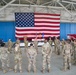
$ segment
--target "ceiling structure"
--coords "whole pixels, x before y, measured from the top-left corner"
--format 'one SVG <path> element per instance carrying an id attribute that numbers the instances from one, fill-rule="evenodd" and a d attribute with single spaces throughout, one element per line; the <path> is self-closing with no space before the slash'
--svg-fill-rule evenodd
<path id="1" fill-rule="evenodd" d="M 33 10 L 34 12 L 36 7 L 40 7 L 41 9 L 41 10 L 45 8 L 46 9 L 50 8 L 49 9 L 51 8 L 52 9 L 64 10 L 63 9 L 70 15 L 71 20 L 70 21 L 74 20 L 76 16 L 76 14 L 73 14 L 73 12 L 76 12 L 76 0 L 0 0 L 0 12 L 2 11 L 6 10 L 8 7 L 14 7 L 12 8 L 16 7 L 20 7 L 18 8 L 23 7 L 27 7 L 29 10 L 31 6 L 32 7 L 35 9 Z M 62 19 L 70 20 L 68 19 L 66 19 L 66 17 L 62 16 Z M 1 16 L 1 14 L 3 13 L 0 13 L 0 18 Z M 7 13 L 4 13 L 4 17 L 5 15 Z M 14 11 L 15 13 L 15 8 Z M 68 16 L 67 18 L 69 18 Z"/>

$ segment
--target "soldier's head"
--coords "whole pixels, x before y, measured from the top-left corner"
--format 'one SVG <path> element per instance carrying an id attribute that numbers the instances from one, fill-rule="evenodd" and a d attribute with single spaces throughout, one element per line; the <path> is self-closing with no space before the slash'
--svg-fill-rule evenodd
<path id="1" fill-rule="evenodd" d="M 44 43 L 47 43 L 47 39 L 44 39 Z"/>
<path id="2" fill-rule="evenodd" d="M 68 39 L 67 38 L 67 42 L 69 45 L 71 41 Z"/>

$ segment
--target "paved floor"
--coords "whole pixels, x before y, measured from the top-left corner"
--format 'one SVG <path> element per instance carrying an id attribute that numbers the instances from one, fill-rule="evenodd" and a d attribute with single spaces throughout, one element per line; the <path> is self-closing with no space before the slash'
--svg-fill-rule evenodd
<path id="1" fill-rule="evenodd" d="M 61 69 L 63 65 L 62 55 L 61 57 L 61 55 L 57 55 L 53 53 L 51 57 L 52 57 L 51 60 L 51 72 L 49 73 L 46 71 L 44 74 L 45 75 L 76 75 L 76 66 L 74 65 L 72 65 L 71 70 L 68 70 L 65 72 L 59 69 Z M 23 61 L 22 59 L 22 64 L 23 72 L 21 73 L 19 73 L 19 70 L 17 73 L 13 73 L 15 72 L 13 71 L 8 72 L 5 74 L 1 71 L 0 70 L 0 75 L 29 75 L 27 74 L 34 75 L 33 70 L 29 73 L 27 72 L 28 62 L 26 55 L 26 54 L 23 48 L 21 48 L 23 53 L 22 52 Z M 43 74 L 42 72 L 41 74 L 42 64 L 42 60 L 41 49 L 39 46 L 38 50 L 39 48 L 39 52 L 37 56 L 37 64 L 36 62 L 37 67 L 37 71 L 36 75 L 43 75 Z M 12 53 L 10 56 L 10 65 L 13 69 L 14 65 L 14 56 Z M 0 63 L 0 68 L 1 66 L 1 61 Z"/>

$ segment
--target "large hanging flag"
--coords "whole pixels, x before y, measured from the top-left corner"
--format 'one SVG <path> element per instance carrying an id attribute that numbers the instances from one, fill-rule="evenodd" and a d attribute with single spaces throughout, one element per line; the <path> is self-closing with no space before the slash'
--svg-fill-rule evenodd
<path id="1" fill-rule="evenodd" d="M 37 34 L 38 36 L 39 34 L 37 33 L 42 33 L 40 34 L 44 33 L 44 37 L 50 37 L 48 36 L 53 37 L 55 36 L 56 37 L 60 36 L 60 14 L 56 14 L 42 13 L 23 13 L 19 12 L 21 13 L 15 13 L 15 25 L 16 23 L 15 28 L 15 34 L 16 32 L 15 36 L 18 38 L 24 38 L 22 37 L 27 36 L 29 38 L 34 39 L 36 36 L 36 32 Z"/>

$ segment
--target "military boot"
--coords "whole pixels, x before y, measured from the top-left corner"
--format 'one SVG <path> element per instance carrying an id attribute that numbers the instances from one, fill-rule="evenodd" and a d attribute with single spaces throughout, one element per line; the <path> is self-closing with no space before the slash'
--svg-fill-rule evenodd
<path id="1" fill-rule="evenodd" d="M 8 71 L 4 70 L 2 71 L 5 73 Z"/>
<path id="2" fill-rule="evenodd" d="M 50 72 L 50 69 L 46 70 L 49 72 Z"/>
<path id="3" fill-rule="evenodd" d="M 40 71 L 43 73 L 45 73 L 45 70 L 43 69 Z"/>
<path id="4" fill-rule="evenodd" d="M 29 74 L 30 72 L 30 70 L 28 69 Z"/>
<path id="5" fill-rule="evenodd" d="M 22 70 L 20 70 L 20 73 L 22 73 Z"/>
<path id="6" fill-rule="evenodd" d="M 17 73 L 17 70 L 14 70 L 15 73 Z"/>
<path id="7" fill-rule="evenodd" d="M 70 70 L 70 66 L 68 66 L 69 71 Z"/>
<path id="8" fill-rule="evenodd" d="M 34 71 L 35 74 L 37 72 L 35 68 Z"/>

